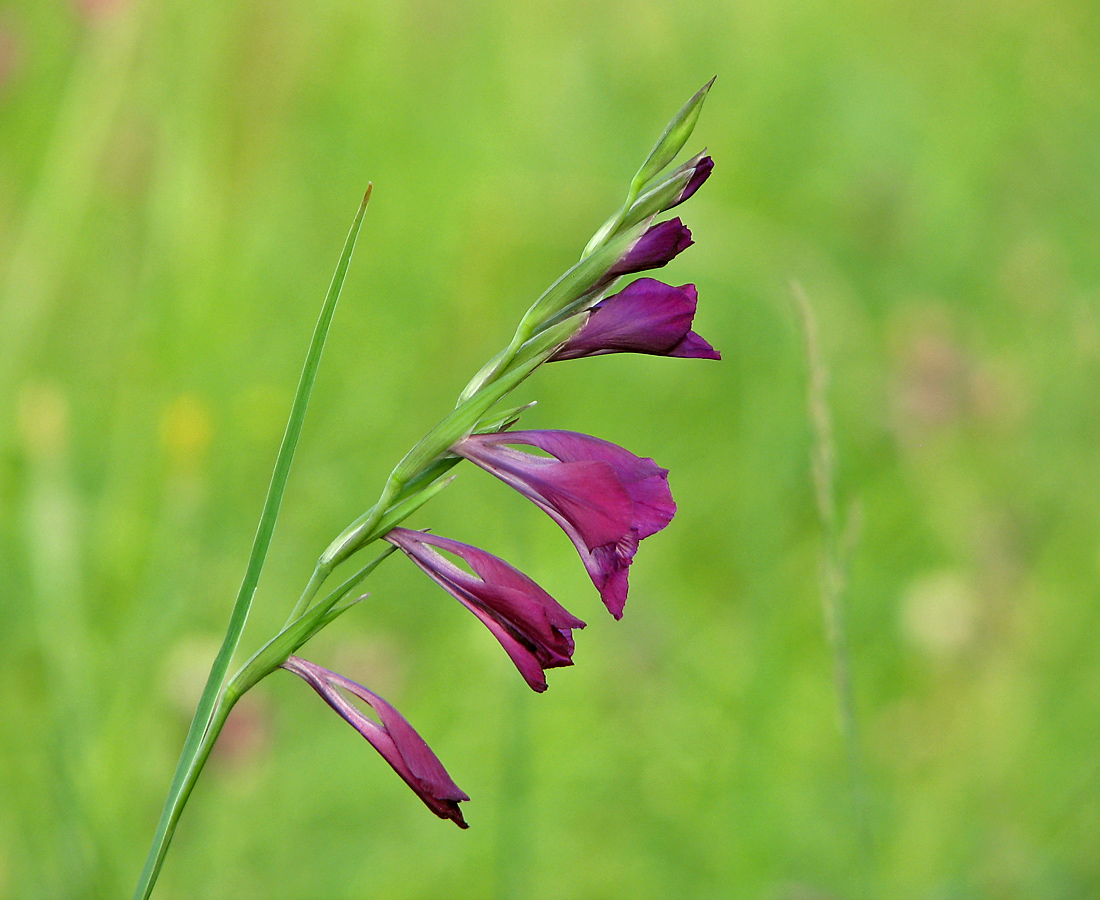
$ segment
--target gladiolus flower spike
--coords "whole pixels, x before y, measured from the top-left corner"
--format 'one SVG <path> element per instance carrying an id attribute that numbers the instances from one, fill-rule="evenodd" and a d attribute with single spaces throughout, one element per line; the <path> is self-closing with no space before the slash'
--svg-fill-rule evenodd
<path id="1" fill-rule="evenodd" d="M 451 819 L 462 828 L 468 827 L 457 803 L 470 799 L 452 780 L 439 760 L 420 736 L 397 710 L 380 697 L 357 683 L 327 669 L 292 655 L 282 664 L 283 668 L 301 677 L 343 718 L 363 736 L 432 811 L 441 818 Z M 341 690 L 350 693 L 370 706 L 382 721 L 380 725 L 364 714 L 341 694 Z"/>
<path id="2" fill-rule="evenodd" d="M 571 665 L 574 646 L 571 630 L 585 627 L 585 623 L 568 612 L 534 581 L 499 558 L 472 546 L 424 532 L 395 528 L 384 538 L 403 550 L 418 567 L 477 616 L 499 641 L 531 688 L 540 692 L 547 688 L 543 670 Z M 452 553 L 464 560 L 475 571 L 473 576 L 441 555 L 435 548 Z"/>
<path id="3" fill-rule="evenodd" d="M 627 575 L 640 541 L 667 526 L 677 510 L 667 483 L 667 470 L 610 442 L 575 432 L 547 430 L 470 435 L 451 449 L 516 489 L 546 512 L 571 538 L 604 604 L 616 619 L 621 618 L 627 597 Z M 510 448 L 509 444 L 531 445 L 549 454 L 548 458 Z"/>
<path id="4" fill-rule="evenodd" d="M 665 469 L 614 444 L 584 434 L 557 430 L 509 430 L 526 407 L 498 411 L 498 404 L 545 362 L 624 352 L 718 360 L 720 354 L 692 329 L 697 302 L 695 285 L 672 286 L 646 276 L 618 288 L 618 280 L 664 266 L 692 244 L 692 234 L 679 218 L 656 220 L 688 199 L 709 179 L 714 163 L 704 150 L 673 169 L 669 167 L 690 138 L 711 81 L 676 113 L 631 181 L 624 204 L 597 229 L 578 260 L 529 306 L 509 343 L 477 372 L 461 393 L 456 407 L 437 422 L 393 468 L 374 504 L 339 533 L 320 556 L 286 623 L 230 678 L 228 667 L 238 648 L 269 548 L 329 329 L 366 208 L 369 189 L 349 232 L 311 341 L 245 573 L 226 632 L 186 738 L 133 900 L 149 900 L 184 806 L 236 702 L 279 666 L 301 677 L 377 750 L 433 813 L 466 828 L 459 804 L 468 800 L 421 737 L 392 705 L 357 683 L 296 656 L 301 646 L 356 604 L 354 590 L 396 547 L 475 615 L 496 637 L 532 690 L 545 691 L 547 669 L 573 665 L 573 631 L 586 626 L 530 578 L 497 557 L 467 544 L 400 525 L 450 483 L 450 471 L 464 458 L 510 485 L 548 514 L 569 536 L 610 614 L 621 619 L 628 594 L 628 573 L 640 542 L 667 526 L 676 512 Z M 337 568 L 377 541 L 387 541 L 386 550 L 323 594 Z M 370 707 L 378 721 L 351 702 L 353 697 Z M 528 445 L 546 456 L 515 448 Z M 459 558 L 471 572 L 443 554 Z"/>

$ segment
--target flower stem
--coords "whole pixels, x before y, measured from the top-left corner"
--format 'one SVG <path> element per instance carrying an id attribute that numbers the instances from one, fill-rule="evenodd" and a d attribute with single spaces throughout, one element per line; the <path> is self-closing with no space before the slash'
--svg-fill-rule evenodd
<path id="1" fill-rule="evenodd" d="M 269 548 L 327 336 L 371 193 L 370 184 L 352 224 L 315 328 L 294 399 L 286 430 L 279 451 L 245 574 L 232 610 L 226 634 L 212 667 L 186 738 L 155 837 L 134 895 L 135 900 L 146 900 L 152 892 L 179 817 L 223 724 L 239 694 L 223 690 L 228 669 L 243 632 Z"/>
<path id="2" fill-rule="evenodd" d="M 331 572 L 331 567 L 318 562 L 302 594 L 296 603 L 284 627 L 290 624 L 302 615 L 317 594 L 321 586 Z"/>
<path id="3" fill-rule="evenodd" d="M 182 755 L 154 838 L 153 846 L 147 859 L 134 895 L 134 900 L 146 900 L 151 894 L 184 807 L 233 706 L 239 698 L 239 694 L 226 692 L 220 696 L 211 713 L 204 732 L 191 753 Z"/>

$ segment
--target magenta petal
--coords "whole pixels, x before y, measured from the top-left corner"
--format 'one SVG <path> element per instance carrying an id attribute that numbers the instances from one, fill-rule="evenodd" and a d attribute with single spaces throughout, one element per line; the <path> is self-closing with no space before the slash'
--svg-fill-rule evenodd
<path id="1" fill-rule="evenodd" d="M 396 709 L 380 697 L 357 683 L 322 667 L 295 656 L 290 656 L 282 667 L 302 678 L 335 710 L 366 739 L 437 816 L 450 819 L 463 828 L 468 827 L 457 804 L 470 799 L 453 781 L 439 760 L 420 736 Z M 374 722 L 345 698 L 339 690 L 345 690 L 368 704 L 378 715 L 382 724 Z"/>
<path id="2" fill-rule="evenodd" d="M 600 591 L 602 600 L 609 611 L 617 620 L 622 618 L 628 591 L 628 571 L 637 548 L 637 540 L 632 544 L 625 539 L 621 544 L 596 548 L 592 554 L 599 580 L 593 579 Z M 593 570 L 589 569 L 591 575 Z"/>
<path id="3" fill-rule="evenodd" d="M 573 541 L 589 574 L 609 611 L 617 618 L 621 617 L 627 591 L 627 573 L 640 541 L 667 526 L 677 509 L 667 485 L 667 471 L 649 459 L 637 457 L 617 445 L 580 433 L 548 430 L 473 435 L 455 445 L 452 449 L 520 491 L 551 516 Z M 527 444 L 553 455 L 554 460 L 511 449 L 506 444 Z M 559 491 L 560 483 L 552 473 L 559 470 L 567 475 L 572 492 Z M 577 466 L 588 465 L 588 479 L 571 477 Z"/>
<path id="4" fill-rule="evenodd" d="M 502 435 L 485 435 L 486 438 L 500 438 L 510 443 L 528 444 L 549 453 L 564 464 L 575 464 L 582 461 L 604 462 L 611 467 L 618 482 L 630 498 L 633 506 L 629 529 L 622 532 L 616 540 L 633 530 L 638 530 L 638 540 L 648 537 L 665 527 L 675 515 L 676 507 L 667 483 L 668 471 L 656 465 L 652 459 L 638 457 L 616 444 L 580 433 L 558 430 L 512 432 Z M 611 542 L 601 540 L 600 545 Z"/>
<path id="5" fill-rule="evenodd" d="M 684 202 L 692 196 L 702 185 L 709 178 L 714 166 L 713 158 L 704 155 L 696 164 L 692 175 L 684 189 L 681 193 L 674 206 Z"/>
<path id="6" fill-rule="evenodd" d="M 483 447 L 491 459 L 491 472 L 553 515 L 564 517 L 578 533 L 582 541 L 590 547 L 614 541 L 630 528 L 633 511 L 633 502 L 613 468 L 600 460 L 567 460 L 563 463 L 512 449 L 491 439 L 496 435 L 474 435 L 455 449 L 481 466 L 475 457 Z"/>
<path id="7" fill-rule="evenodd" d="M 716 350 L 704 339 L 691 330 L 687 335 L 670 350 L 667 355 L 672 357 L 687 358 L 695 358 L 721 360 L 721 353 Z"/>
<path id="8" fill-rule="evenodd" d="M 530 686 L 537 691 L 544 691 L 547 685 L 543 673 L 546 669 L 571 665 L 574 648 L 571 630 L 585 627 L 585 623 L 571 614 L 535 582 L 501 559 L 472 546 L 423 532 L 395 527 L 384 538 L 399 547 L 428 575 L 478 617 L 498 640 Z M 439 553 L 434 547 L 452 553 L 464 560 L 475 571 L 473 576 Z"/>
<path id="9" fill-rule="evenodd" d="M 559 360 L 621 352 L 635 352 L 656 355 L 709 358 L 721 358 L 710 345 L 691 330 L 697 304 L 697 293 L 694 285 L 671 286 L 650 278 L 642 278 L 633 282 L 622 291 L 604 300 L 593 308 L 585 325 L 550 359 Z"/>
<path id="10" fill-rule="evenodd" d="M 609 276 L 619 276 L 661 267 L 665 265 L 693 243 L 690 231 L 678 217 L 650 227 L 614 266 L 608 272 Z"/>

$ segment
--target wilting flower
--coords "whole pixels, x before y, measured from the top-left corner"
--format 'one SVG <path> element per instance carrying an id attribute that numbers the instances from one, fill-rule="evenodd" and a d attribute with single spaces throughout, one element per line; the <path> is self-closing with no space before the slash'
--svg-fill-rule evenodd
<path id="1" fill-rule="evenodd" d="M 431 749 L 397 710 L 380 697 L 353 681 L 322 667 L 292 655 L 282 664 L 283 668 L 301 677 L 340 715 L 366 739 L 437 816 L 450 819 L 463 828 L 468 827 L 457 804 L 470 799 L 453 781 Z M 340 693 L 346 691 L 368 704 L 380 718 L 381 726 L 364 714 Z"/>
<path id="2" fill-rule="evenodd" d="M 584 326 L 559 350 L 549 359 L 561 360 L 621 352 L 630 352 L 679 357 L 721 359 L 720 354 L 691 328 L 697 304 L 697 291 L 692 284 L 674 287 L 650 278 L 642 278 L 633 282 L 622 291 L 602 301 L 593 308 Z"/>
<path id="3" fill-rule="evenodd" d="M 694 243 L 690 231 L 678 217 L 652 226 L 646 230 L 638 240 L 608 272 L 607 277 L 611 278 L 656 268 L 662 267 Z"/>
<path id="4" fill-rule="evenodd" d="M 617 618 L 621 618 L 628 591 L 627 573 L 640 541 L 667 526 L 677 510 L 667 483 L 667 471 L 646 458 L 639 458 L 615 444 L 575 432 L 548 430 L 471 435 L 453 446 L 452 450 L 505 482 L 530 499 L 558 523 L 574 543 L 607 609 Z M 552 459 L 513 449 L 508 444 L 527 444 L 549 453 Z"/>
<path id="5" fill-rule="evenodd" d="M 571 630 L 585 627 L 585 623 L 572 615 L 530 578 L 501 559 L 473 546 L 423 532 L 394 528 L 384 538 L 402 549 L 424 572 L 475 614 L 496 637 L 531 687 L 540 692 L 547 688 L 543 670 L 571 665 L 574 646 Z M 477 575 L 471 575 L 432 548 L 450 552 L 464 560 Z"/>

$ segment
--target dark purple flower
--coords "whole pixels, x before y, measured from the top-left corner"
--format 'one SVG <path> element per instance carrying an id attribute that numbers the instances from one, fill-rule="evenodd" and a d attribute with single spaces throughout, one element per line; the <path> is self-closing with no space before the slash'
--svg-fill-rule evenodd
<path id="1" fill-rule="evenodd" d="M 380 697 L 353 681 L 322 667 L 292 655 L 282 664 L 283 668 L 301 677 L 340 715 L 366 739 L 437 816 L 450 819 L 463 828 L 468 827 L 457 804 L 470 799 L 453 781 L 431 749 L 397 710 Z M 342 691 L 346 691 L 368 704 L 382 721 L 380 725 L 367 716 L 343 696 Z"/>
<path id="2" fill-rule="evenodd" d="M 572 615 L 531 579 L 501 559 L 472 546 L 424 532 L 395 527 L 384 538 L 399 547 L 430 577 L 462 603 L 485 624 L 502 645 L 529 685 L 538 692 L 546 690 L 545 669 L 572 665 L 574 646 L 571 630 L 585 627 L 585 623 Z M 432 548 L 438 548 L 462 558 L 477 574 L 471 575 Z"/>
<path id="3" fill-rule="evenodd" d="M 662 267 L 693 243 L 690 231 L 678 217 L 650 227 L 608 272 L 607 277 L 611 278 L 656 268 Z"/>
<path id="4" fill-rule="evenodd" d="M 562 527 L 578 549 L 586 568 L 606 607 L 617 618 L 621 618 L 628 591 L 627 574 L 640 541 L 668 525 L 677 510 L 667 483 L 667 471 L 648 458 L 639 458 L 615 444 L 586 435 L 567 431 L 546 430 L 471 435 L 453 446 L 452 450 L 504 481 L 534 502 Z M 550 458 L 512 449 L 509 444 L 527 444 L 551 454 Z"/>
<path id="5" fill-rule="evenodd" d="M 552 357 L 551 361 L 622 352 L 633 352 L 664 356 L 721 359 L 720 354 L 691 328 L 697 304 L 697 291 L 692 284 L 674 287 L 650 278 L 642 278 L 633 282 L 622 291 L 602 301 L 593 308 L 584 326 Z"/>
<path id="6" fill-rule="evenodd" d="M 714 166 L 713 158 L 704 155 L 695 163 L 692 176 L 679 196 L 668 208 L 670 209 L 684 202 L 694 194 L 710 176 Z"/>

